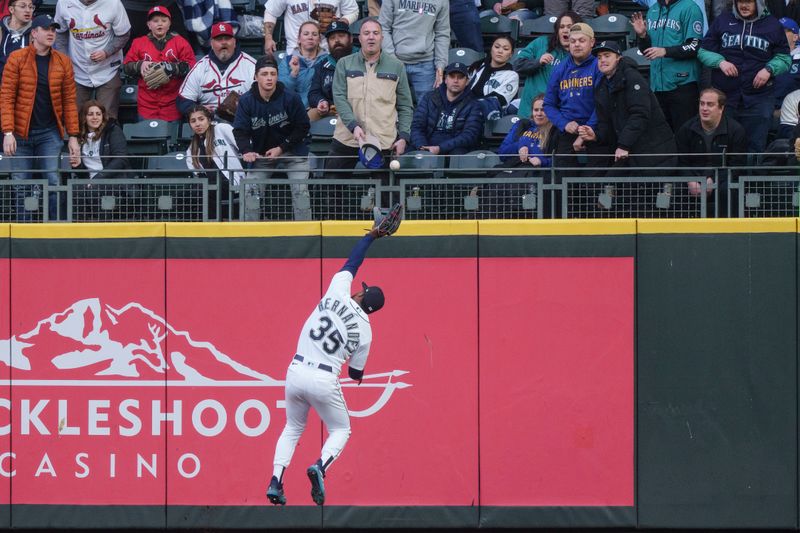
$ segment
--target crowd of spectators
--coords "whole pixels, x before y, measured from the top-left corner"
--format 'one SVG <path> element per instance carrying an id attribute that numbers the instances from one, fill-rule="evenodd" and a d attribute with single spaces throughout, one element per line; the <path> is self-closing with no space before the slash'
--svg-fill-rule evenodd
<path id="1" fill-rule="evenodd" d="M 255 54 L 244 52 L 238 36 L 242 28 L 227 0 L 186 0 L 143 8 L 125 0 L 57 0 L 54 15 L 38 14 L 35 0 L 10 0 L 0 26 L 0 113 L 4 154 L 12 157 L 12 178 L 26 179 L 39 169 L 52 184 L 59 182 L 54 163 L 66 144 L 70 165 L 90 178 L 126 175 L 107 171 L 129 169 L 119 115 L 122 80 L 138 85 L 137 119 L 188 123 L 193 133 L 185 161 L 195 175 L 223 175 L 225 189 L 245 177 L 267 177 L 282 171 L 291 180 L 306 180 L 310 176 L 309 133 L 313 121 L 337 117 L 324 167 L 326 177 L 343 177 L 359 163 L 385 179 L 389 160 L 412 150 L 451 158 L 480 148 L 485 124 L 505 116 L 519 117 L 497 150 L 516 175 L 528 175 L 548 167 L 583 167 L 590 176 L 658 175 L 656 167 L 685 169 L 753 163 L 752 155 L 766 151 L 769 140 L 784 139 L 795 149 L 800 96 L 799 8 L 779 0 L 712 0 L 641 0 L 642 10 L 629 16 L 632 40 L 598 40 L 590 21 L 611 6 L 589 0 L 489 1 L 487 12 L 525 20 L 546 12 L 553 30 L 521 47 L 512 34 L 481 36 L 478 6 L 471 0 L 369 0 L 370 17 L 360 19 L 361 8 L 355 0 L 266 0 L 263 14 L 263 44 Z M 305 181 L 291 185 L 296 220 L 311 218 Z M 453 44 L 484 53 L 483 58 L 470 63 L 449 60 Z M 647 71 L 623 53 L 628 43 L 650 63 Z M 286 53 L 277 54 L 276 27 L 280 22 L 286 34 Z M 688 185 L 691 194 L 700 194 L 699 181 Z M 714 188 L 712 176 L 696 174 Z"/>

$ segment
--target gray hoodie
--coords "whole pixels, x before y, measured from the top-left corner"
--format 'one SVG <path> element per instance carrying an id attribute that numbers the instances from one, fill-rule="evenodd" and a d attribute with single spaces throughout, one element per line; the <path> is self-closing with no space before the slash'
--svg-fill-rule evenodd
<path id="1" fill-rule="evenodd" d="M 394 55 L 404 64 L 413 64 L 433 60 L 437 68 L 443 68 L 447 65 L 450 39 L 449 0 L 384 0 L 378 17 L 383 33 L 383 51 Z"/>

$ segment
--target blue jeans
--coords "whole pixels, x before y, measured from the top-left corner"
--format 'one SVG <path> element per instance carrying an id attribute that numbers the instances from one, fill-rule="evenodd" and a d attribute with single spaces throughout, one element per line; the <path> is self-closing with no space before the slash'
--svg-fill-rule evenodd
<path id="1" fill-rule="evenodd" d="M 59 176 L 58 172 L 59 160 L 59 155 L 63 147 L 63 140 L 57 128 L 51 128 L 30 130 L 28 138 L 24 139 L 15 135 L 17 146 L 15 157 L 11 158 L 12 179 L 19 180 L 32 179 L 47 179 L 49 184 L 53 186 L 59 185 Z M 24 210 L 24 198 L 27 194 L 25 190 L 19 190 L 17 194 L 17 214 L 19 220 L 30 220 L 30 213 Z M 51 193 L 48 198 L 49 204 L 49 220 L 56 220 L 58 211 L 58 193 Z"/>
<path id="2" fill-rule="evenodd" d="M 502 107 L 497 97 L 493 96 L 487 96 L 477 100 L 480 105 L 484 115 L 485 119 L 491 120 L 495 120 L 501 117 L 502 111 Z"/>
<path id="3" fill-rule="evenodd" d="M 433 60 L 424 62 L 412 64 L 405 64 L 405 68 L 407 75 L 409 84 L 414 93 L 415 102 L 419 102 L 424 95 L 433 89 L 436 73 Z"/>
<path id="4" fill-rule="evenodd" d="M 743 104 L 735 105 L 727 105 L 724 112 L 742 125 L 748 134 L 748 152 L 753 153 L 763 153 L 766 147 L 767 136 L 771 125 L 774 106 L 774 99 L 772 93 L 756 100 L 752 106 L 746 108 Z"/>
<path id="5" fill-rule="evenodd" d="M 483 43 L 481 35 L 480 19 L 477 8 L 472 0 L 450 0 L 450 26 L 455 34 L 460 47 L 470 48 L 477 51 L 483 51 Z"/>

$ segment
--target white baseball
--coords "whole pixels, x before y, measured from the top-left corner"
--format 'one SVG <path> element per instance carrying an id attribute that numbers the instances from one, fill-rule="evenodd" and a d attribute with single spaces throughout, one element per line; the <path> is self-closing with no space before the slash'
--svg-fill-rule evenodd
<path id="1" fill-rule="evenodd" d="M 399 160 L 392 160 L 389 165 L 391 170 L 399 170 L 401 165 Z"/>

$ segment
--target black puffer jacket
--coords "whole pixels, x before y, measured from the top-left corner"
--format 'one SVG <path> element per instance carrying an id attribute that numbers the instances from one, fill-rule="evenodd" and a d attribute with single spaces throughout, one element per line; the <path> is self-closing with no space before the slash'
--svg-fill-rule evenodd
<path id="1" fill-rule="evenodd" d="M 676 150 L 674 135 L 658 103 L 647 82 L 628 58 L 622 58 L 612 79 L 602 77 L 594 93 L 597 121 L 596 133 L 599 144 L 606 145 L 612 149 L 621 148 L 629 151 L 632 156 L 640 154 L 674 154 Z M 629 166 L 643 166 L 674 165 L 674 156 L 641 158 L 631 157 Z"/>
<path id="2" fill-rule="evenodd" d="M 100 155 L 103 166 L 103 171 L 95 175 L 93 179 L 101 179 L 124 178 L 130 177 L 128 173 L 116 172 L 104 172 L 108 170 L 119 170 L 130 169 L 130 163 L 128 159 L 127 144 L 123 131 L 119 124 L 113 119 L 109 119 L 101 137 L 100 148 Z M 88 177 L 88 175 L 81 173 L 79 177 Z M 86 169 L 82 162 L 80 169 Z"/>

